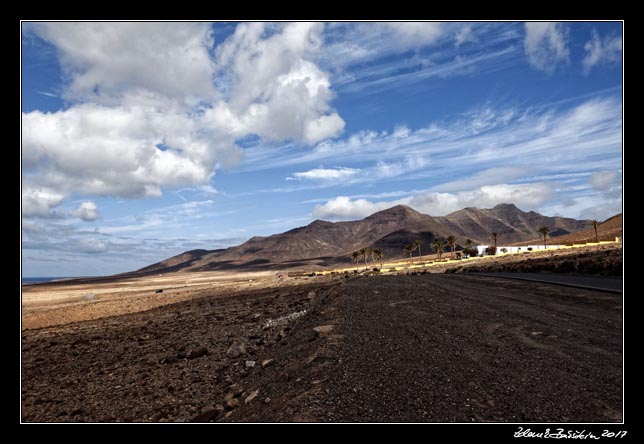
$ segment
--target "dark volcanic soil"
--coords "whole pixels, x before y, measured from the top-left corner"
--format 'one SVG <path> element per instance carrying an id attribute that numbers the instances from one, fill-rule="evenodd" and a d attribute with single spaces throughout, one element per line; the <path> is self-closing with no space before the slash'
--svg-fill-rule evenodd
<path id="1" fill-rule="evenodd" d="M 511 255 L 499 258 L 491 263 L 479 263 L 467 264 L 447 269 L 446 273 L 479 272 L 525 272 L 529 273 L 538 272 L 567 273 L 608 276 L 623 276 L 623 250 L 620 245 L 613 244 L 596 247 L 589 251 L 563 250 L 559 252 L 553 250 L 550 257 L 543 257 L 544 252 L 540 252 L 542 256 L 530 257 L 533 253 L 524 253 L 526 257 L 522 255 Z"/>
<path id="2" fill-rule="evenodd" d="M 256 290 L 228 296 L 213 296 L 166 306 L 145 312 L 23 332 L 22 421 L 292 421 L 567 422 L 620 422 L 622 414 L 622 318 L 621 295 L 536 283 L 470 276 L 437 274 L 416 276 L 381 276 L 274 289 Z M 278 319 L 291 314 L 291 320 Z"/>

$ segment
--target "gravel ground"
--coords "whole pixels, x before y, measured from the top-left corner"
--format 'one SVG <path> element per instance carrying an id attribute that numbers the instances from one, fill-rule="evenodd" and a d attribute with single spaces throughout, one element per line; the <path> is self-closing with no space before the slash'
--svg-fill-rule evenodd
<path id="1" fill-rule="evenodd" d="M 599 422 L 621 421 L 622 386 L 621 295 L 616 295 L 544 284 L 467 276 L 440 275 L 402 276 L 354 280 L 347 286 L 344 306 L 346 339 L 340 358 L 343 364 L 334 375 L 331 396 L 336 400 L 334 408 L 325 414 L 325 420 L 368 422 L 376 421 L 399 422 L 413 421 L 450 422 Z"/>
<path id="2" fill-rule="evenodd" d="M 320 421 L 353 422 L 620 422 L 622 413 L 622 324 L 621 295 L 542 284 L 462 275 L 433 275 L 383 276 L 323 281 L 319 283 L 208 296 L 127 315 L 24 331 L 22 343 L 22 420 L 26 422 L 128 421 L 267 422 Z"/>

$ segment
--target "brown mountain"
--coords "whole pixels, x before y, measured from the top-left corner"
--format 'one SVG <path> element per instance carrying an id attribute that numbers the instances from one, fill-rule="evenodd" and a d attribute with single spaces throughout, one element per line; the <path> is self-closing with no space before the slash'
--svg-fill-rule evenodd
<path id="1" fill-rule="evenodd" d="M 403 246 L 417 239 L 422 241 L 421 251 L 425 254 L 430 252 L 429 245 L 436 237 L 456 236 L 460 245 L 468 238 L 477 243 L 487 243 L 491 232 L 498 232 L 498 244 L 507 244 L 539 238 L 536 228 L 545 225 L 550 227 L 552 235 L 572 233 L 589 227 L 591 222 L 559 217 L 548 217 L 532 211 L 524 212 L 512 204 L 500 204 L 490 209 L 466 208 L 441 217 L 434 217 L 424 214 L 404 205 L 399 205 L 373 214 L 359 221 L 333 222 L 317 220 L 306 226 L 266 237 L 253 237 L 241 245 L 221 250 L 193 250 L 141 269 L 138 273 L 181 271 L 201 271 L 227 269 L 279 269 L 295 267 L 327 266 L 337 264 L 347 264 L 350 253 L 363 247 L 381 247 L 386 258 L 402 258 Z"/>

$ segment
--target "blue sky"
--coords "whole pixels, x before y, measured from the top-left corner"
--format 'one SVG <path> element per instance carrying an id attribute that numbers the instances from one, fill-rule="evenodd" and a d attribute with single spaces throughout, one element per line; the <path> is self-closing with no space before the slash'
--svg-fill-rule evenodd
<path id="1" fill-rule="evenodd" d="M 193 248 L 216 249 L 238 244 L 255 235 L 271 235 L 317 220 L 355 220 L 400 203 L 432 215 L 443 215 L 470 205 L 486 209 L 504 201 L 549 215 L 603 219 L 622 211 L 622 23 L 601 22 L 293 23 L 39 23 L 22 23 L 22 263 L 24 276 L 104 275 L 133 270 Z"/>

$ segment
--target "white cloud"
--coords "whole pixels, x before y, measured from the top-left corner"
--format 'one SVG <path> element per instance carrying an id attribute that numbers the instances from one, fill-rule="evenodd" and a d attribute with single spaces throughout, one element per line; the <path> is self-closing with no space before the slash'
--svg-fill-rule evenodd
<path id="1" fill-rule="evenodd" d="M 603 191 L 607 190 L 615 185 L 618 177 L 617 173 L 614 171 L 604 171 L 600 172 L 596 172 L 591 175 L 589 181 L 591 186 L 597 190 Z"/>
<path id="2" fill-rule="evenodd" d="M 441 216 L 466 207 L 490 208 L 500 203 L 513 203 L 520 207 L 535 208 L 542 204 L 552 197 L 553 192 L 552 185 L 544 183 L 532 183 L 528 184 L 503 184 L 484 186 L 479 189 L 451 193 L 425 192 L 416 194 L 392 201 L 384 201 L 374 202 L 363 199 L 352 199 L 346 196 L 340 196 L 330 200 L 324 204 L 314 206 L 313 217 L 332 220 L 342 220 L 363 218 L 375 212 L 400 204 L 407 205 L 421 212 L 435 216 Z"/>
<path id="3" fill-rule="evenodd" d="M 175 110 L 167 109 L 165 113 L 136 105 L 128 107 L 112 107 L 90 104 L 84 104 L 53 113 L 32 112 L 23 114 L 23 164 L 28 168 L 39 173 L 38 180 L 43 181 L 63 194 L 68 194 L 74 191 L 95 195 L 110 195 L 128 197 L 157 196 L 161 194 L 161 187 L 188 184 L 207 184 L 213 175 L 216 163 L 235 164 L 241 157 L 240 149 L 222 139 L 216 140 L 199 121 Z M 165 144 L 165 150 L 158 147 Z"/>
<path id="4" fill-rule="evenodd" d="M 51 211 L 62 202 L 64 195 L 51 189 L 45 188 L 33 188 L 25 186 L 22 191 L 22 215 L 26 217 L 33 216 L 47 218 L 55 216 L 55 214 Z"/>
<path id="5" fill-rule="evenodd" d="M 78 207 L 78 208 L 72 211 L 71 214 L 76 217 L 80 218 L 85 221 L 93 221 L 100 218 L 100 214 L 95 203 L 91 201 L 83 201 Z"/>
<path id="6" fill-rule="evenodd" d="M 582 62 L 585 73 L 589 73 L 592 68 L 597 65 L 617 63 L 621 61 L 622 55 L 622 37 L 619 35 L 609 35 L 601 39 L 597 31 L 593 29 L 591 39 L 584 46 L 586 54 Z"/>
<path id="7" fill-rule="evenodd" d="M 434 43 L 440 38 L 443 32 L 443 23 L 439 22 L 389 22 L 380 24 L 385 28 L 390 30 L 395 38 L 405 45 L 414 46 L 422 46 Z"/>
<path id="8" fill-rule="evenodd" d="M 492 185 L 501 182 L 512 181 L 526 175 L 529 171 L 525 168 L 509 166 L 507 167 L 495 167 L 471 174 L 464 178 L 441 184 L 434 187 L 437 191 L 460 191 L 466 189 L 470 189 L 487 185 Z"/>
<path id="9" fill-rule="evenodd" d="M 455 44 L 457 47 L 462 45 L 466 43 L 473 43 L 478 42 L 478 38 L 474 32 L 472 24 L 466 24 L 461 27 L 456 33 L 455 40 Z"/>
<path id="10" fill-rule="evenodd" d="M 137 90 L 143 90 L 164 96 L 193 102 L 214 96 L 215 92 L 212 83 L 214 65 L 207 51 L 214 44 L 208 23 L 102 22 L 56 22 L 52 23 L 32 23 L 29 28 L 57 47 L 63 67 L 70 81 L 66 88 L 65 97 L 77 100 L 108 101 Z"/>
<path id="11" fill-rule="evenodd" d="M 325 180 L 339 181 L 348 179 L 354 176 L 360 172 L 360 169 L 346 168 L 338 168 L 328 169 L 321 168 L 309 170 L 309 171 L 293 173 L 293 177 L 288 177 L 287 180 L 301 179 L 314 180 L 320 180 L 327 181 Z"/>
<path id="12" fill-rule="evenodd" d="M 353 200 L 346 196 L 339 196 L 321 205 L 316 205 L 313 210 L 313 217 L 328 220 L 347 220 L 360 219 L 376 212 L 390 207 L 397 204 L 390 202 L 372 202 L 365 199 L 357 199 Z"/>
<path id="13" fill-rule="evenodd" d="M 548 22 L 527 22 L 525 25 L 525 33 L 524 48 L 530 64 L 537 69 L 548 73 L 552 73 L 560 62 L 568 61 L 569 51 L 567 45 L 567 32 L 562 23 Z"/>
<path id="14" fill-rule="evenodd" d="M 334 97 L 328 75 L 310 60 L 321 49 L 323 24 L 307 22 L 278 25 L 270 25 L 263 23 L 243 23 L 238 25 L 233 35 L 217 48 L 217 69 L 227 73 L 229 85 L 226 89 L 227 103 L 214 108 L 206 113 L 206 118 L 238 136 L 252 133 L 269 140 L 297 139 L 311 144 L 341 134 L 345 123 L 329 103 Z M 263 37 L 267 31 L 274 31 L 270 37 Z"/>
<path id="15" fill-rule="evenodd" d="M 81 239 L 78 241 L 79 249 L 81 252 L 93 254 L 102 253 L 108 251 L 109 243 L 105 241 L 97 239 Z"/>
<path id="16" fill-rule="evenodd" d="M 166 187 L 191 186 L 209 187 L 216 169 L 234 166 L 241 160 L 242 151 L 233 141 L 251 134 L 270 141 L 292 140 L 303 144 L 313 144 L 342 133 L 344 122 L 330 104 L 334 96 L 328 75 L 311 60 L 321 46 L 322 24 L 310 23 L 267 24 L 263 23 L 240 24 L 233 35 L 220 45 L 211 57 L 213 42 L 210 23 L 62 23 L 36 23 L 27 28 L 56 46 L 62 67 L 68 79 L 62 95 L 73 102 L 69 108 L 54 112 L 35 111 L 22 114 L 24 181 L 28 189 L 48 189 L 48 193 L 27 192 L 24 198 L 25 214 L 46 215 L 72 193 L 129 197 L 160 196 Z"/>
<path id="17" fill-rule="evenodd" d="M 312 150 L 305 152 L 293 149 L 273 152 L 268 158 L 264 151 L 254 148 L 247 149 L 245 161 L 240 170 L 255 171 L 287 166 L 336 162 L 341 158 L 345 165 L 363 170 L 351 180 L 376 181 L 384 176 L 375 173 L 379 168 L 381 173 L 397 171 L 399 180 L 419 180 L 431 178 L 432 182 L 437 184 L 453 182 L 455 177 L 472 177 L 500 166 L 512 169 L 503 171 L 492 170 L 489 175 L 502 174 L 501 180 L 512 181 L 516 176 L 513 171 L 534 174 L 549 175 L 573 172 L 587 172 L 614 167 L 618 169 L 621 162 L 621 103 L 617 96 L 578 102 L 575 106 L 550 106 L 539 108 L 495 108 L 489 105 L 412 131 L 402 128 L 390 132 L 360 131 L 340 140 L 326 141 L 319 144 Z M 368 161 L 375 161 L 374 166 L 363 167 Z"/>

